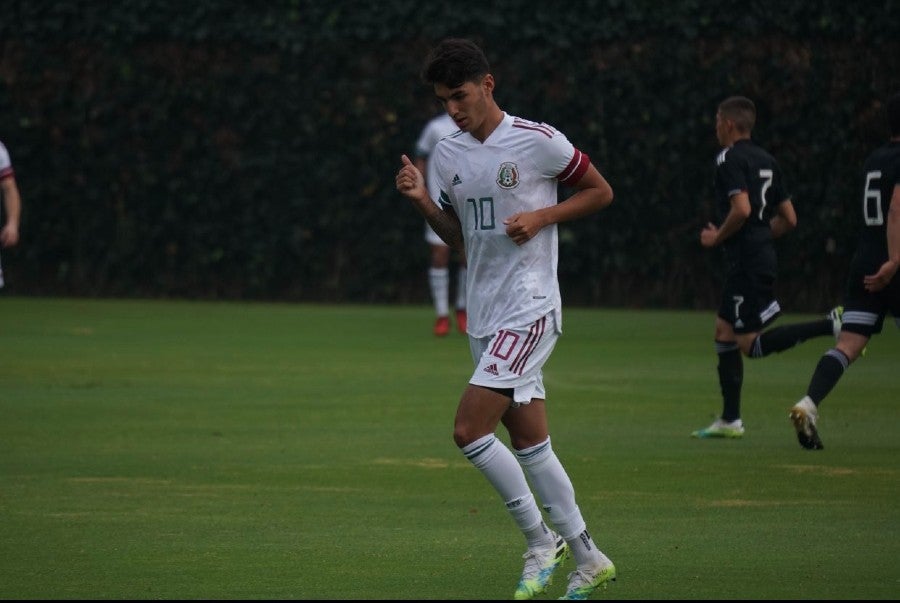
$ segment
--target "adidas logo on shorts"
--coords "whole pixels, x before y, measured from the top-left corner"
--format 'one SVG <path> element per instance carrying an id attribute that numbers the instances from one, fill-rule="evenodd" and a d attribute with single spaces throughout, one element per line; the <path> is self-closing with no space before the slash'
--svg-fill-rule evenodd
<path id="1" fill-rule="evenodd" d="M 495 376 L 499 376 L 499 372 L 496 364 L 492 364 L 486 367 L 485 366 L 484 372 L 486 372 Z"/>

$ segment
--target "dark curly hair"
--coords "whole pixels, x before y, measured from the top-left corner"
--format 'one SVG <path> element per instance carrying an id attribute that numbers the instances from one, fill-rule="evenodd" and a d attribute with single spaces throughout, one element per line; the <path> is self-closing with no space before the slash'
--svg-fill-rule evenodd
<path id="1" fill-rule="evenodd" d="M 447 38 L 438 43 L 429 54 L 421 74 L 423 81 L 428 84 L 443 84 L 450 88 L 456 88 L 467 82 L 477 82 L 491 70 L 487 59 L 480 47 L 471 40 L 460 38 Z"/>

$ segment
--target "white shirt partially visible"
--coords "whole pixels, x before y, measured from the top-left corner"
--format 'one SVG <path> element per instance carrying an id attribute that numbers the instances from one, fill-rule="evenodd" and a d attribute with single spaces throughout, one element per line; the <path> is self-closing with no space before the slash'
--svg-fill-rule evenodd
<path id="1" fill-rule="evenodd" d="M 452 118 L 445 111 L 430 120 L 423 129 L 416 143 L 415 150 L 416 157 L 421 158 L 428 158 L 441 138 L 442 138 L 459 130 Z M 425 174 L 430 196 L 436 203 L 439 195 L 439 191 L 433 182 Z"/>
<path id="2" fill-rule="evenodd" d="M 8 151 L 1 141 L 0 144 L 0 179 L 13 175 L 13 171 L 10 158 Z"/>

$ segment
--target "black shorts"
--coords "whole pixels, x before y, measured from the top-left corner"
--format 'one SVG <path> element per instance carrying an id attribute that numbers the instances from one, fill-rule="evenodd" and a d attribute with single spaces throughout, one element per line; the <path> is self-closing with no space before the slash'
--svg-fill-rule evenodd
<path id="1" fill-rule="evenodd" d="M 896 274 L 886 288 L 878 292 L 870 292 L 865 290 L 863 279 L 864 275 L 875 272 L 852 265 L 849 273 L 843 302 L 844 308 L 842 329 L 850 332 L 869 337 L 875 334 L 881 333 L 885 316 L 889 312 L 893 315 L 896 321 L 900 321 L 900 272 Z"/>
<path id="2" fill-rule="evenodd" d="M 726 280 L 718 313 L 719 317 L 731 324 L 735 333 L 751 333 L 760 331 L 775 320 L 781 313 L 780 306 L 774 296 L 775 277 L 768 274 L 754 273 L 743 271 L 730 273 Z"/>

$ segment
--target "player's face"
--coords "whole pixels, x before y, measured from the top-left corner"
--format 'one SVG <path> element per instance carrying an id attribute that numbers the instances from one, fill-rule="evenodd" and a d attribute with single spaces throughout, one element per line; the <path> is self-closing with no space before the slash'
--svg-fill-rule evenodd
<path id="1" fill-rule="evenodd" d="M 488 113 L 488 100 L 493 87 L 493 78 L 489 73 L 479 82 L 466 82 L 459 87 L 451 88 L 443 84 L 434 84 L 435 93 L 447 112 L 461 130 L 473 133 L 477 132 L 482 125 Z"/>

